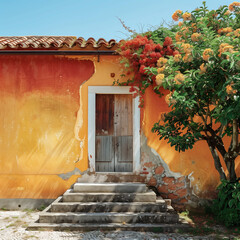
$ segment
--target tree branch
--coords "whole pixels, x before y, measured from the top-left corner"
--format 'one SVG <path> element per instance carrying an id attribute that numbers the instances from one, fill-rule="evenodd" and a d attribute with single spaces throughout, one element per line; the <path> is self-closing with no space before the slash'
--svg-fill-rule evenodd
<path id="1" fill-rule="evenodd" d="M 232 142 L 232 149 L 230 150 L 235 151 L 236 151 L 238 146 L 238 124 L 236 119 L 234 119 L 233 122 L 233 127 Z"/>
<path id="2" fill-rule="evenodd" d="M 212 128 L 212 117 L 210 113 L 211 113 L 210 110 L 209 104 L 207 107 L 207 112 L 206 116 L 210 118 L 210 125 Z M 206 119 L 207 119 L 207 118 L 206 117 Z"/>
<path id="3" fill-rule="evenodd" d="M 219 137 L 221 137 L 222 139 L 224 131 L 226 126 L 221 124 L 221 125 L 218 131 L 219 131 Z"/>
<path id="4" fill-rule="evenodd" d="M 220 176 L 220 178 L 225 180 L 227 179 L 225 173 L 221 164 L 220 159 L 218 155 L 217 151 L 213 145 L 212 147 L 212 145 L 208 140 L 208 144 L 212 155 L 214 160 L 214 164 L 216 169 L 218 172 Z"/>
<path id="5" fill-rule="evenodd" d="M 215 147 L 216 147 L 223 157 L 224 159 L 224 157 L 227 152 L 224 146 L 224 144 L 221 137 L 219 137 L 213 129 L 208 125 L 207 126 L 207 131 L 209 131 L 211 135 L 211 145 Z"/>

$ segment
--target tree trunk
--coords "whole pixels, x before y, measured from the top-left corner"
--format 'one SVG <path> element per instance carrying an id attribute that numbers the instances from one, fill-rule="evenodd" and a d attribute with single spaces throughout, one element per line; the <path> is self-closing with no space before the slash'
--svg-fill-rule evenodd
<path id="1" fill-rule="evenodd" d="M 218 172 L 220 176 L 221 181 L 222 180 L 226 180 L 227 179 L 225 173 L 221 164 L 220 159 L 218 155 L 218 153 L 215 147 L 214 147 L 208 142 L 209 147 L 214 160 L 215 167 Z"/>
<path id="2" fill-rule="evenodd" d="M 235 182 L 237 179 L 237 178 L 235 170 L 235 158 L 229 158 L 231 159 L 227 158 L 229 159 L 224 159 L 224 160 L 226 163 L 229 174 L 229 179 L 231 182 Z"/>

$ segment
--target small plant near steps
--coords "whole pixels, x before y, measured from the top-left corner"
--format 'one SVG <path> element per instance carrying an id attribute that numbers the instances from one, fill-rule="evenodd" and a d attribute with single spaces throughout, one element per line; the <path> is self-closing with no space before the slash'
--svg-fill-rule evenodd
<path id="1" fill-rule="evenodd" d="M 165 232 L 175 232 L 181 229 L 185 229 L 189 227 L 188 223 L 180 218 L 176 211 L 171 207 L 170 201 L 166 201 L 160 197 L 157 198 L 155 193 L 147 188 L 145 184 L 139 183 L 75 183 L 72 189 L 67 190 L 63 195 L 57 199 L 48 207 L 40 213 L 39 220 L 35 223 L 29 225 L 28 230 L 66 230 L 89 231 L 102 229 L 102 231 L 117 230 L 127 230 Z"/>

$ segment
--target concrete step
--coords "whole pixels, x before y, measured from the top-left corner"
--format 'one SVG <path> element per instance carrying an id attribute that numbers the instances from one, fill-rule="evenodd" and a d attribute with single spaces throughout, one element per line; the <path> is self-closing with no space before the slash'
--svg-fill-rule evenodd
<path id="1" fill-rule="evenodd" d="M 44 212 L 39 215 L 39 223 L 96 223 L 94 224 L 101 223 L 123 223 L 121 224 L 130 223 L 155 223 L 153 224 L 162 223 L 176 223 L 180 220 L 178 214 L 170 213 L 68 213 L 60 213 Z"/>
<path id="2" fill-rule="evenodd" d="M 99 193 L 103 192 L 108 193 L 130 193 L 141 192 L 145 192 L 148 190 L 145 184 L 137 183 L 75 183 L 73 188 L 75 193 L 76 192 L 89 193 L 94 193 L 99 192 Z"/>
<path id="3" fill-rule="evenodd" d="M 174 212 L 174 210 L 171 206 L 167 206 L 167 205 L 164 200 L 157 200 L 156 203 L 134 202 L 130 203 L 112 202 L 103 202 L 99 203 L 93 202 L 86 203 L 64 202 L 53 203 L 51 207 L 51 212 L 147 212 L 151 213 L 158 212 Z"/>
<path id="4" fill-rule="evenodd" d="M 63 202 L 156 202 L 156 194 L 152 191 L 151 190 L 147 192 L 143 193 L 75 193 L 71 190 L 69 190 L 64 193 L 63 198 Z"/>
<path id="5" fill-rule="evenodd" d="M 166 224 L 121 224 L 123 223 L 116 224 L 118 223 L 101 224 L 97 223 L 97 224 L 84 224 L 62 223 L 58 223 L 60 224 L 52 223 L 33 223 L 28 226 L 27 230 L 38 231 L 36 230 L 40 230 L 53 231 L 51 230 L 60 231 L 79 231 L 84 232 L 97 230 L 106 231 L 124 230 L 125 231 L 140 231 L 161 232 L 159 233 L 168 232 L 179 232 L 179 230 L 184 230 L 186 231 L 189 227 L 190 229 L 190 225 L 186 223 Z"/>

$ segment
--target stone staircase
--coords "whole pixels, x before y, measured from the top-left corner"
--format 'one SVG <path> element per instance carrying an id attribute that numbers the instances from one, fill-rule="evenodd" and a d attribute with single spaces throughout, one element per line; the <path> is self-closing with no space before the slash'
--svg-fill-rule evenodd
<path id="1" fill-rule="evenodd" d="M 81 231 L 102 230 L 102 231 L 113 230 L 158 231 L 161 232 L 174 232 L 179 229 L 189 227 L 187 223 L 180 219 L 179 216 L 171 206 L 170 201 L 163 200 L 162 198 L 157 198 L 155 193 L 147 188 L 145 184 L 135 183 L 75 183 L 72 189 L 66 191 L 62 196 L 57 199 L 48 207 L 40 213 L 39 220 L 35 223 L 29 225 L 28 230 L 76 230 Z"/>

